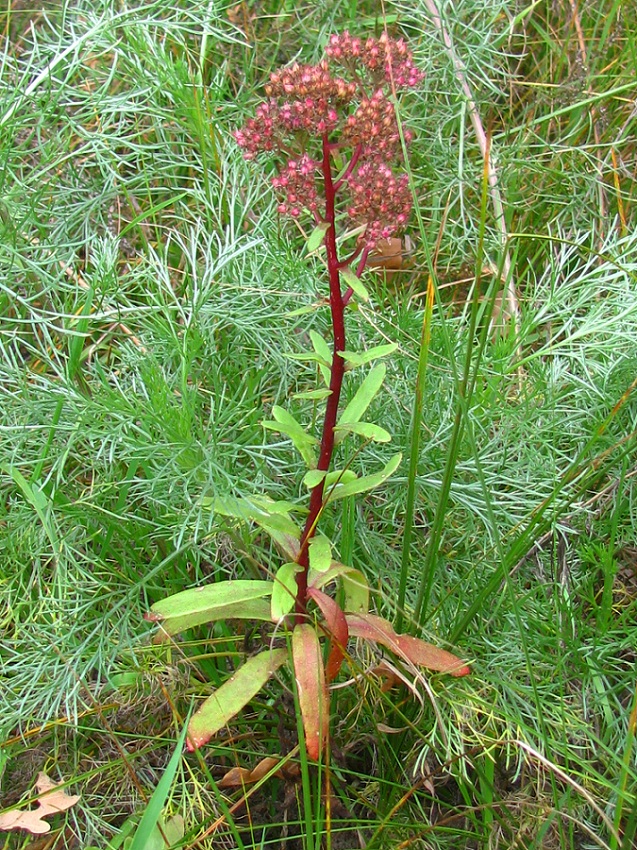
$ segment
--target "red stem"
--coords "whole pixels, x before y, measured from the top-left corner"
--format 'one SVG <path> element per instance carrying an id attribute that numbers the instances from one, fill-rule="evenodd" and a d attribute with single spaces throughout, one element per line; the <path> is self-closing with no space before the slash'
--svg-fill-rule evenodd
<path id="1" fill-rule="evenodd" d="M 329 388 L 331 393 L 327 400 L 317 469 L 327 472 L 330 466 L 334 449 L 334 428 L 336 424 L 345 368 L 345 362 L 338 352 L 345 350 L 344 306 L 341 291 L 335 224 L 337 187 L 332 178 L 331 167 L 330 144 L 324 135 L 322 167 L 325 197 L 325 221 L 330 225 L 325 235 L 325 240 L 329 278 L 329 300 L 332 320 L 333 350 Z M 323 505 L 324 479 L 311 490 L 309 512 L 300 543 L 300 550 L 297 562 L 303 569 L 297 576 L 297 595 L 295 611 L 298 623 L 302 621 L 306 612 L 309 563 L 309 543 L 315 532 Z"/>

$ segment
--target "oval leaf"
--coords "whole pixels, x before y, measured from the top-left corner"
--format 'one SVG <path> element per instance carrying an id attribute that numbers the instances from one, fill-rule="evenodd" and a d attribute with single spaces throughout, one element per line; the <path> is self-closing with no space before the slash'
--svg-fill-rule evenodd
<path id="1" fill-rule="evenodd" d="M 193 716 L 188 727 L 188 749 L 192 751 L 202 746 L 209 741 L 211 737 L 227 725 L 234 716 L 254 697 L 273 674 L 287 659 L 287 649 L 282 649 L 268 650 L 252 657 L 209 697 L 204 702 Z"/>
<path id="2" fill-rule="evenodd" d="M 320 535 L 317 535 L 311 539 L 309 546 L 309 558 L 310 568 L 317 572 L 324 572 L 328 570 L 331 564 L 332 559 L 331 552 L 331 546 L 328 539 Z"/>
<path id="3" fill-rule="evenodd" d="M 352 433 L 362 437 L 367 440 L 372 440 L 376 442 L 387 442 L 391 441 L 391 435 L 382 427 L 372 423 L 364 422 L 356 422 L 350 423 L 345 421 L 336 425 L 334 429 L 336 436 L 336 442 L 339 442 L 346 433 Z"/>
<path id="4" fill-rule="evenodd" d="M 330 222 L 323 222 L 316 226 L 309 236 L 306 243 L 308 253 L 312 253 L 320 247 L 330 226 Z"/>
<path id="5" fill-rule="evenodd" d="M 293 608 L 295 603 L 297 592 L 297 586 L 296 575 L 302 568 L 296 563 L 285 563 L 278 569 L 275 577 L 271 603 L 271 617 L 274 622 L 277 622 L 288 614 Z"/>

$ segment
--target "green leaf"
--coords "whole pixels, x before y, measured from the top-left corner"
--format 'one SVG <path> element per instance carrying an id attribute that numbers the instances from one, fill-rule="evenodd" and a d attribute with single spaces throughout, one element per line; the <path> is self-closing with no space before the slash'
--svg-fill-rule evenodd
<path id="1" fill-rule="evenodd" d="M 311 468 L 316 467 L 316 458 L 312 447 L 318 444 L 316 438 L 306 432 L 305 430 L 290 413 L 280 406 L 274 406 L 272 410 L 274 421 L 270 420 L 266 420 L 262 422 L 263 426 L 268 429 L 281 433 L 289 437 L 307 465 Z"/>
<path id="2" fill-rule="evenodd" d="M 281 565 L 275 575 L 270 611 L 272 621 L 276 623 L 292 611 L 295 603 L 298 589 L 296 579 L 296 575 L 301 571 L 302 567 L 297 563 L 290 563 Z"/>
<path id="3" fill-rule="evenodd" d="M 363 365 L 381 357 L 387 356 L 397 350 L 398 346 L 396 343 L 390 343 L 371 348 L 364 352 L 342 351 L 338 353 L 345 361 L 355 367 Z"/>
<path id="4" fill-rule="evenodd" d="M 273 586 L 272 582 L 253 580 L 236 580 L 221 582 L 183 591 L 153 605 L 145 617 L 148 621 L 160 623 L 165 633 L 171 635 L 207 622 L 223 619 L 263 619 L 263 598 L 271 595 Z M 269 619 L 269 606 L 266 602 L 268 610 L 265 619 Z M 260 600 L 262 605 L 252 604 L 256 600 Z"/>
<path id="5" fill-rule="evenodd" d="M 313 304 L 304 306 L 291 311 L 288 311 L 283 314 L 285 318 L 293 318 L 310 313 L 315 311 L 319 305 L 315 303 Z"/>
<path id="6" fill-rule="evenodd" d="M 309 335 L 315 352 L 328 367 L 331 363 L 332 353 L 328 344 L 323 336 L 314 330 L 310 330 Z"/>
<path id="7" fill-rule="evenodd" d="M 343 607 L 345 611 L 352 612 L 361 612 L 366 613 L 369 609 L 369 585 L 364 575 L 359 570 L 351 570 L 342 574 L 341 579 L 344 597 L 343 602 Z"/>
<path id="8" fill-rule="evenodd" d="M 329 569 L 332 560 L 331 551 L 331 546 L 329 540 L 323 536 L 317 535 L 310 540 L 308 551 L 309 555 L 310 568 L 317 572 L 324 572 Z"/>
<path id="9" fill-rule="evenodd" d="M 331 374 L 332 353 L 328 344 L 322 336 L 314 330 L 310 330 L 309 335 L 316 353 L 319 370 L 325 384 L 329 389 Z"/>
<path id="10" fill-rule="evenodd" d="M 300 710 L 304 729 L 307 755 L 314 760 L 318 760 L 327 741 L 329 725 L 329 695 L 326 682 L 320 641 L 314 627 L 306 623 L 296 625 L 292 634 L 292 648 L 294 668 Z"/>
<path id="11" fill-rule="evenodd" d="M 344 484 L 339 484 L 331 492 L 330 499 L 337 499 L 368 491 L 378 486 L 388 479 L 397 469 L 402 459 L 402 454 L 398 453 L 392 457 L 381 471 L 365 476 Z"/>
<path id="12" fill-rule="evenodd" d="M 230 496 L 218 497 L 211 501 L 206 499 L 212 506 L 214 512 L 223 516 L 228 516 L 245 521 L 257 521 L 264 516 L 269 516 L 273 514 L 285 515 L 293 511 L 305 513 L 305 509 L 291 502 L 283 500 L 276 501 L 263 496 L 255 495 L 248 498 L 237 498 Z M 206 503 L 202 500 L 202 504 Z"/>
<path id="13" fill-rule="evenodd" d="M 325 480 L 325 487 L 330 488 L 337 483 L 345 483 L 356 480 L 358 476 L 353 470 L 348 469 L 344 470 L 334 470 L 326 474 L 323 470 L 309 470 L 305 475 L 302 482 L 310 489 L 312 489 L 323 480 Z"/>
<path id="14" fill-rule="evenodd" d="M 386 373 L 386 367 L 384 363 L 379 363 L 372 368 L 363 381 L 354 396 L 344 409 L 338 421 L 337 426 L 343 422 L 350 423 L 359 422 L 380 389 L 384 380 Z"/>
<path id="15" fill-rule="evenodd" d="M 315 400 L 321 400 L 330 396 L 333 392 L 328 388 L 321 388 L 313 390 L 300 392 L 294 394 L 294 398 L 306 399 Z"/>
<path id="16" fill-rule="evenodd" d="M 306 243 L 308 253 L 311 253 L 318 249 L 322 244 L 326 234 L 330 227 L 330 222 L 323 222 L 316 226 L 309 236 Z"/>
<path id="17" fill-rule="evenodd" d="M 253 496 L 249 499 L 237 499 L 233 497 L 221 497 L 214 500 L 213 505 L 215 512 L 223 516 L 230 516 L 244 522 L 254 522 L 262 528 L 272 539 L 291 561 L 296 558 L 298 551 L 295 541 L 300 540 L 301 532 L 292 519 L 287 514 L 293 510 L 298 512 L 307 513 L 307 509 L 283 500 L 276 501 L 260 496 Z"/>
<path id="18" fill-rule="evenodd" d="M 365 577 L 359 570 L 336 561 L 332 561 L 329 569 L 322 573 L 310 572 L 308 587 L 320 589 L 335 581 L 340 579 L 344 593 L 344 610 L 355 612 L 367 612 L 369 608 L 369 586 Z"/>
<path id="19" fill-rule="evenodd" d="M 391 441 L 391 436 L 388 431 L 381 427 L 372 423 L 362 422 L 342 422 L 335 426 L 335 433 L 342 435 L 350 433 L 363 437 L 365 439 L 383 443 Z"/>
<path id="20" fill-rule="evenodd" d="M 340 270 L 341 277 L 346 285 L 351 288 L 356 295 L 363 301 L 368 302 L 369 300 L 369 293 L 359 278 L 349 266 L 346 266 Z"/>
<path id="21" fill-rule="evenodd" d="M 268 680 L 287 659 L 287 649 L 267 650 L 251 658 L 208 698 L 204 702 L 193 716 L 188 727 L 188 749 L 193 750 L 199 748 L 209 741 L 211 737 L 227 725 L 234 716 L 255 696 Z"/>

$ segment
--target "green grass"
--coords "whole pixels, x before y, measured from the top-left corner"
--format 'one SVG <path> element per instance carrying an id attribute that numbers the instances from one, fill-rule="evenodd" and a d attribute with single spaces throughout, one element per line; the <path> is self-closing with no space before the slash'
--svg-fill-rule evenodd
<path id="1" fill-rule="evenodd" d="M 389 281 L 370 273 L 371 304 L 347 315 L 352 348 L 394 341 L 400 346 L 370 417 L 394 434 L 393 450 L 414 455 L 382 489 L 325 517 L 324 528 L 344 557 L 368 575 L 380 612 L 473 660 L 473 675 L 460 680 L 432 677 L 410 690 L 381 691 L 377 679 L 361 675 L 376 660 L 361 652 L 353 661 L 357 685 L 334 692 L 331 829 L 315 769 L 306 763 L 266 782 L 240 807 L 241 790 L 218 788 L 225 771 L 276 754 L 297 765 L 295 711 L 274 682 L 223 740 L 180 763 L 163 814 L 184 816 L 183 846 L 264 847 L 359 847 L 359 832 L 369 848 L 632 848 L 637 825 L 635 490 L 637 311 L 633 115 L 637 20 L 627 3 L 565 4 L 463 1 L 445 5 L 443 20 L 490 141 L 504 207 L 505 241 L 483 180 L 483 161 L 459 78 L 424 1 L 386 5 L 387 24 L 408 37 L 427 79 L 401 106 L 401 117 L 415 133 L 410 162 L 418 211 L 409 233 L 415 246 L 406 268 Z M 286 404 L 298 418 L 312 422 L 320 411 L 291 395 L 314 386 L 315 373 L 287 355 L 304 349 L 309 330 L 327 328 L 325 310 L 291 316 L 324 294 L 321 263 L 302 258 L 303 236 L 277 218 L 266 174 L 243 159 L 230 134 L 253 109 L 271 69 L 295 58 L 316 59 L 331 31 L 375 32 L 383 23 L 370 2 L 238 4 L 93 0 L 30 5 L 4 0 L 0 87 L 0 629 L 0 808 L 28 798 L 39 769 L 83 795 L 79 805 L 53 822 L 53 846 L 123 846 L 162 777 L 190 707 L 223 680 L 244 644 L 222 629 L 194 632 L 171 649 L 150 644 L 142 616 L 151 603 L 181 589 L 226 576 L 253 577 L 275 561 L 267 543 L 248 530 L 228 532 L 207 507 L 214 495 L 260 493 L 301 500 L 303 469 L 288 442 L 261 428 L 273 404 Z M 508 256 L 519 305 L 519 333 L 509 318 L 496 334 L 488 324 Z M 428 276 L 436 283 L 425 353 L 421 348 Z M 368 446 L 357 460 L 371 473 L 388 455 Z M 2 833 L 5 848 L 27 846 L 27 835 Z M 421 407 L 414 401 L 420 373 Z"/>

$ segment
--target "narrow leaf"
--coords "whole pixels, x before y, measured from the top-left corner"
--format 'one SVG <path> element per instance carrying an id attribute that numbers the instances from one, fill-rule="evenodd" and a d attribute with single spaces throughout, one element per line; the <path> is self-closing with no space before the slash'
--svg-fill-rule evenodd
<path id="1" fill-rule="evenodd" d="M 267 581 L 235 580 L 221 582 L 183 591 L 154 604 L 144 618 L 151 622 L 160 622 L 165 632 L 171 635 L 204 623 L 220 619 L 241 617 L 242 606 L 245 605 L 246 618 L 252 618 L 258 610 L 251 607 L 246 603 L 271 595 L 272 583 Z"/>
<path id="2" fill-rule="evenodd" d="M 209 741 L 211 737 L 227 725 L 234 716 L 255 696 L 273 674 L 287 659 L 287 649 L 267 650 L 248 659 L 244 665 L 240 668 L 203 703 L 192 718 L 188 727 L 188 749 L 193 750 L 199 748 Z"/>
<path id="3" fill-rule="evenodd" d="M 433 670 L 448 673 L 455 677 L 461 677 L 467 675 L 471 672 L 469 667 L 460 658 L 453 654 L 411 635 L 397 635 L 397 641 L 403 656 L 416 665 L 426 667 Z"/>
<path id="4" fill-rule="evenodd" d="M 326 474 L 323 470 L 309 470 L 305 475 L 302 482 L 311 490 L 324 479 L 326 489 L 330 489 L 334 485 L 338 483 L 345 483 L 356 480 L 358 476 L 353 470 L 346 469 L 346 470 L 337 469 Z"/>
<path id="5" fill-rule="evenodd" d="M 340 270 L 341 277 L 345 284 L 352 289 L 355 294 L 363 301 L 368 302 L 369 300 L 369 293 L 359 278 L 349 266 L 346 266 Z"/>
<path id="6" fill-rule="evenodd" d="M 309 546 L 309 561 L 311 569 L 317 572 L 324 572 L 329 569 L 332 560 L 330 543 L 328 539 L 319 535 L 317 535 L 311 539 Z"/>
<path id="7" fill-rule="evenodd" d="M 323 222 L 316 226 L 309 236 L 306 243 L 308 253 L 311 253 L 318 249 L 322 244 L 326 234 L 330 226 L 330 222 Z"/>
<path id="8" fill-rule="evenodd" d="M 319 305 L 315 303 L 314 304 L 308 305 L 295 309 L 291 311 L 288 311 L 283 314 L 285 318 L 293 318 L 310 313 L 315 311 Z"/>
<path id="9" fill-rule="evenodd" d="M 292 634 L 292 648 L 294 668 L 300 709 L 304 728 L 306 748 L 309 757 L 317 761 L 327 741 L 329 725 L 329 697 L 325 675 L 320 642 L 315 629 L 309 624 L 303 623 L 296 626 Z"/>
<path id="10" fill-rule="evenodd" d="M 308 595 L 318 606 L 325 620 L 325 625 L 330 635 L 330 648 L 326 668 L 326 676 L 327 682 L 333 681 L 338 674 L 344 658 L 349 636 L 349 632 L 344 612 L 335 600 L 316 588 L 308 588 Z"/>
<path id="11" fill-rule="evenodd" d="M 397 350 L 398 346 L 395 342 L 374 347 L 363 352 L 342 351 L 338 354 L 347 362 L 355 367 L 363 365 L 381 357 L 388 356 Z"/>
<path id="12" fill-rule="evenodd" d="M 330 498 L 335 499 L 342 498 L 373 489 L 386 481 L 397 469 L 402 459 L 402 454 L 398 453 L 392 457 L 381 471 L 365 476 L 344 484 L 339 484 L 331 491 Z"/>
<path id="13" fill-rule="evenodd" d="M 364 422 L 355 422 L 351 423 L 345 421 L 335 426 L 336 442 L 339 442 L 346 433 L 353 433 L 366 439 L 385 443 L 391 441 L 391 435 L 382 427 L 372 423 Z"/>
<path id="14" fill-rule="evenodd" d="M 297 593 L 297 588 L 296 575 L 302 568 L 296 563 L 285 563 L 277 570 L 272 593 L 271 608 L 271 617 L 274 622 L 277 622 L 288 614 L 293 609 Z"/>
<path id="15" fill-rule="evenodd" d="M 309 335 L 316 354 L 320 372 L 324 382 L 329 389 L 331 373 L 332 352 L 326 340 L 316 331 L 310 330 Z"/>
<path id="16" fill-rule="evenodd" d="M 339 424 L 342 422 L 353 423 L 360 420 L 368 408 L 373 399 L 380 389 L 384 380 L 386 373 L 386 367 L 384 363 L 379 363 L 372 368 L 363 381 L 354 396 L 344 409 L 339 419 Z"/>
<path id="17" fill-rule="evenodd" d="M 330 396 L 333 392 L 328 388 L 320 388 L 314 390 L 299 392 L 294 394 L 294 398 L 316 400 L 321 400 Z"/>

